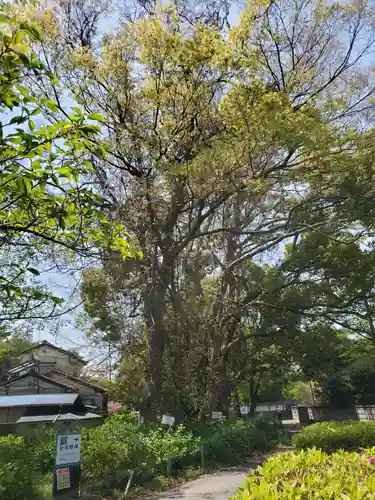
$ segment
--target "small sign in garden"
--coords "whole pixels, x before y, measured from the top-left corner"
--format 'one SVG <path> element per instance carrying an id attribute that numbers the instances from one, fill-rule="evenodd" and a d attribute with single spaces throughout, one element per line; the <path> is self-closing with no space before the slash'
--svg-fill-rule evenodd
<path id="1" fill-rule="evenodd" d="M 80 458 L 81 442 L 81 434 L 78 432 L 69 432 L 65 433 L 58 433 L 56 437 L 56 448 L 55 467 L 53 481 L 53 499 L 74 498 L 78 498 L 79 494 L 81 470 Z"/>
<path id="2" fill-rule="evenodd" d="M 212 412 L 212 419 L 217 420 L 223 419 L 222 418 L 222 412 L 219 412 L 215 411 L 217 412 Z"/>
<path id="3" fill-rule="evenodd" d="M 174 425 L 175 421 L 175 417 L 165 414 L 162 417 L 162 424 L 167 425 L 171 427 Z"/>
<path id="4" fill-rule="evenodd" d="M 63 464 L 71 464 L 80 462 L 81 435 L 81 434 L 77 432 L 73 433 L 59 434 L 57 435 L 56 450 L 56 465 Z"/>
<path id="5" fill-rule="evenodd" d="M 242 406 L 241 405 L 240 410 L 241 415 L 245 415 L 249 414 L 249 407 L 247 406 Z"/>

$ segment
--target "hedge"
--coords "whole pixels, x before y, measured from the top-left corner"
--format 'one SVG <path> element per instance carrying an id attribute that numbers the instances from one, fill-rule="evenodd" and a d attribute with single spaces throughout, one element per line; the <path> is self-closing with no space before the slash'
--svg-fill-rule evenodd
<path id="1" fill-rule="evenodd" d="M 328 452 L 335 451 L 341 449 L 350 451 L 375 446 L 375 422 L 346 421 L 344 422 L 327 422 L 317 423 L 310 426 L 306 427 L 300 432 L 294 435 L 292 439 L 293 445 L 298 449 L 305 449 L 315 447 Z"/>
<path id="2" fill-rule="evenodd" d="M 281 453 L 270 458 L 262 467 L 258 467 L 257 471 L 252 471 L 245 481 L 245 485 L 237 491 L 236 496 L 232 499 L 239 500 L 264 500 L 309 499 L 332 500 L 336 499 L 347 500 L 358 500 L 366 498 L 374 498 L 375 486 L 375 448 L 369 449 L 362 455 L 354 452 L 346 452 L 342 450 L 330 455 L 314 448 L 305 451 Z"/>

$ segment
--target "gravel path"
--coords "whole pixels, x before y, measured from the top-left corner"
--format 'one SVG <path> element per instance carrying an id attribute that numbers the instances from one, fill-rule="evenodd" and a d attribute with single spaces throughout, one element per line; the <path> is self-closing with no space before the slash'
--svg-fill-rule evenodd
<path id="1" fill-rule="evenodd" d="M 187 499 L 202 500 L 228 500 L 229 497 L 235 494 L 236 490 L 241 484 L 244 478 L 248 475 L 249 469 L 255 468 L 265 460 L 268 456 L 262 456 L 257 459 L 253 459 L 242 465 L 223 469 L 213 474 L 200 477 L 200 478 L 184 484 L 178 488 L 163 493 L 157 496 L 153 497 L 153 500 L 180 500 Z"/>

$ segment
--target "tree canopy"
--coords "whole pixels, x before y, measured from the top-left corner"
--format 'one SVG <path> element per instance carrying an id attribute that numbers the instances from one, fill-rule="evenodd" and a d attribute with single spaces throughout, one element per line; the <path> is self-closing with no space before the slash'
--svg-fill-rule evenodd
<path id="1" fill-rule="evenodd" d="M 98 335 L 117 342 L 123 381 L 141 359 L 142 373 L 136 370 L 134 389 L 139 391 L 138 405 L 149 418 L 170 408 L 204 418 L 219 407 L 227 412 L 238 402 L 238 383 L 257 384 L 256 377 L 277 376 L 271 369 L 303 371 L 308 378 L 322 359 L 328 374 L 336 347 L 336 331 L 343 329 L 373 341 L 374 283 L 374 193 L 374 95 L 373 48 L 375 43 L 373 6 L 365 1 L 326 3 L 316 0 L 251 1 L 241 8 L 223 0 L 200 5 L 192 1 L 179 1 L 167 6 L 157 2 L 136 2 L 133 9 L 125 4 L 111 33 L 102 33 L 107 6 L 100 1 L 62 0 L 54 11 L 32 7 L 12 7 L 17 22 L 34 21 L 44 30 L 43 40 L 35 36 L 31 45 L 49 71 L 29 72 L 25 93 L 36 98 L 51 123 L 41 137 L 58 137 L 68 126 L 70 143 L 47 154 L 46 168 L 56 197 L 48 198 L 34 229 L 49 237 L 58 227 L 60 243 L 70 246 L 82 217 L 75 191 L 59 194 L 67 160 L 73 182 L 80 186 L 89 179 L 91 188 L 79 200 L 91 208 L 85 219 L 85 237 L 74 248 L 101 248 L 109 229 L 118 236 L 123 227 L 138 242 L 143 254 L 123 260 L 116 246 L 99 253 L 101 263 L 85 271 L 81 290 L 87 316 Z M 51 202 L 55 208 L 64 204 L 63 228 L 57 215 L 51 228 L 44 211 Z M 65 102 L 68 96 L 79 108 L 66 116 Z M 97 219 L 105 228 L 96 241 Z M 100 121 L 100 130 L 85 119 Z M 328 350 L 316 348 L 318 339 Z M 26 138 L 15 148 L 28 146 Z"/>

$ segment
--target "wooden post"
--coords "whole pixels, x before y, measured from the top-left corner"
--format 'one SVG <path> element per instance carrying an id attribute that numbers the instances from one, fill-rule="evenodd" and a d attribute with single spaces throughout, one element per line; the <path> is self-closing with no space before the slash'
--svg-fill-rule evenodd
<path id="1" fill-rule="evenodd" d="M 134 473 L 134 470 L 132 470 L 129 477 L 126 488 L 124 494 L 122 498 L 125 498 L 127 495 L 130 488 Z"/>
<path id="2" fill-rule="evenodd" d="M 204 446 L 202 444 L 200 449 L 201 453 L 201 471 L 204 472 L 205 462 L 204 450 Z"/>
<path id="3" fill-rule="evenodd" d="M 172 457 L 169 456 L 167 460 L 167 475 L 170 477 L 172 474 Z"/>

